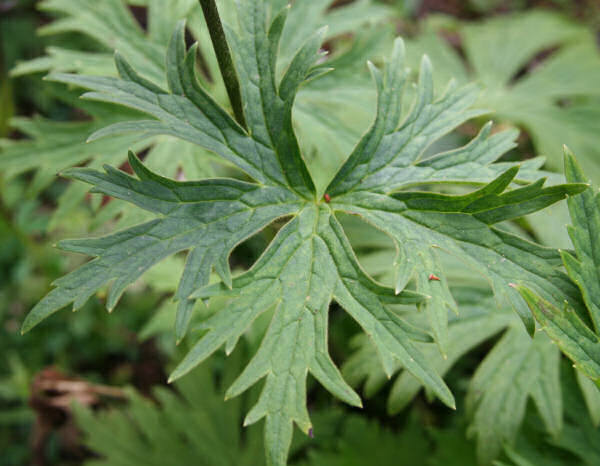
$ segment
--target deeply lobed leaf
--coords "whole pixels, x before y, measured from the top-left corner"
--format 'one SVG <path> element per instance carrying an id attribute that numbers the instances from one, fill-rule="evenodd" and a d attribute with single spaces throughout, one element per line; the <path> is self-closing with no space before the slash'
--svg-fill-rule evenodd
<path id="1" fill-rule="evenodd" d="M 289 62 L 281 78 L 277 71 L 278 49 L 287 9 L 277 13 L 267 1 L 237 3 L 238 28 L 229 27 L 228 35 L 242 89 L 247 129 L 239 126 L 196 79 L 196 46 L 185 50 L 183 22 L 178 24 L 167 52 L 167 89 L 139 74 L 119 53 L 115 58 L 120 78 L 54 74 L 52 79 L 90 89 L 89 98 L 131 107 L 155 119 L 118 123 L 96 133 L 92 138 L 134 131 L 175 136 L 194 143 L 233 163 L 255 180 L 212 179 L 192 182 L 175 182 L 152 173 L 132 154 L 129 160 L 137 178 L 106 166 L 105 173 L 83 168 L 68 170 L 67 175 L 94 185 L 94 190 L 123 200 L 149 212 L 155 219 L 103 238 L 62 242 L 63 248 L 97 257 L 56 282 L 56 286 L 31 312 L 23 325 L 25 331 L 69 303 L 77 310 L 94 292 L 114 280 L 106 304 L 111 310 L 126 287 L 157 262 L 181 251 L 189 251 L 176 297 L 180 301 L 175 332 L 182 338 L 188 325 L 195 300 L 222 295 L 231 298 L 229 305 L 202 322 L 198 341 L 171 376 L 174 380 L 192 369 L 224 345 L 228 354 L 259 315 L 272 309 L 271 323 L 255 356 L 227 392 L 234 397 L 265 377 L 262 393 L 245 420 L 250 424 L 264 417 L 268 464 L 285 465 L 294 423 L 307 433 L 311 426 L 306 406 L 306 379 L 309 372 L 332 393 L 350 404 L 360 405 L 359 398 L 345 382 L 327 352 L 327 322 L 330 302 L 336 301 L 354 318 L 373 342 L 385 372 L 390 376 L 399 364 L 449 406 L 455 406 L 452 395 L 432 364 L 414 342 L 429 339 L 423 331 L 415 328 L 388 306 L 395 304 L 417 304 L 424 307 L 434 339 L 444 353 L 448 346 L 447 308 L 457 309 L 436 251 L 441 249 L 459 256 L 490 281 L 497 295 L 508 298 L 531 329 L 524 301 L 508 283 L 529 285 L 553 303 L 568 301 L 573 307 L 581 307 L 579 291 L 560 270 L 560 254 L 491 226 L 540 209 L 586 188 L 578 183 L 543 188 L 543 180 L 510 191 L 519 169 L 515 163 L 493 163 L 514 144 L 514 131 L 491 134 L 489 125 L 469 144 L 454 151 L 423 157 L 430 144 L 480 112 L 468 109 L 476 97 L 475 88 L 449 86 L 446 93 L 436 98 L 428 59 L 423 60 L 417 94 L 410 113 L 403 118 L 400 103 L 406 75 L 402 42 L 397 40 L 391 60 L 382 71 L 372 68 L 379 95 L 375 121 L 319 200 L 292 126 L 292 106 L 299 87 L 322 69 L 316 65 L 323 32 L 309 38 Z M 399 247 L 395 290 L 377 284 L 362 270 L 336 214 L 341 212 L 359 215 L 390 236 Z M 232 278 L 227 258 L 235 246 L 275 220 L 285 216 L 291 217 L 251 269 Z M 470 194 L 457 196 L 400 190 L 421 183 L 441 183 L 484 185 Z M 519 184 L 535 177 L 540 162 L 527 164 Z M 213 267 L 223 282 L 207 285 Z M 414 275 L 418 291 L 404 289 Z"/>

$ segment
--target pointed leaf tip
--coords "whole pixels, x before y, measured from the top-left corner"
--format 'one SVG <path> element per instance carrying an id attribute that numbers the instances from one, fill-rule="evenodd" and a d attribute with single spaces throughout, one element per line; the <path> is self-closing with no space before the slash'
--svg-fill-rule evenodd
<path id="1" fill-rule="evenodd" d="M 422 57 L 420 67 L 421 65 L 421 72 L 426 74 L 427 75 L 431 74 L 433 66 L 431 61 L 428 55 L 425 53 Z"/>

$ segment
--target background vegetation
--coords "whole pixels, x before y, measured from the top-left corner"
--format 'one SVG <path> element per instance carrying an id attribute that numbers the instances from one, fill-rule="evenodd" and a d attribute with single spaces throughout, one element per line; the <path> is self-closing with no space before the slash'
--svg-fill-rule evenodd
<path id="1" fill-rule="evenodd" d="M 182 258 L 177 256 L 149 272 L 126 293 L 117 310 L 110 317 L 103 308 L 105 296 L 98 294 L 77 313 L 60 313 L 23 337 L 18 331 L 26 313 L 48 290 L 52 282 L 85 260 L 52 247 L 59 237 L 95 235 L 141 221 L 121 202 L 86 193 L 87 187 L 55 176 L 63 168 L 85 164 L 98 167 L 107 162 L 127 170 L 126 148 L 143 153 L 147 164 L 163 175 L 180 178 L 230 173 L 231 167 L 220 165 L 184 144 L 164 137 L 121 137 L 85 145 L 86 138 L 95 130 L 123 117 L 123 109 L 78 100 L 79 91 L 40 79 L 49 71 L 72 71 L 84 74 L 114 74 L 110 57 L 115 46 L 143 65 L 147 74 L 161 76 L 153 56 L 163 54 L 175 20 L 187 15 L 197 36 L 204 34 L 202 24 L 194 29 L 195 2 L 175 1 L 170 9 L 152 0 L 106 0 L 102 8 L 67 0 L 0 0 L 0 355 L 0 463 L 8 465 L 108 464 L 113 465 L 175 464 L 258 465 L 264 462 L 261 426 L 239 427 L 255 391 L 240 399 L 223 402 L 223 389 L 256 348 L 258 335 L 249 335 L 227 365 L 217 357 L 171 387 L 166 385 L 166 375 L 185 348 L 176 347 L 172 331 L 175 306 L 171 301 Z M 546 168 L 560 179 L 562 143 L 574 150 L 591 181 L 600 185 L 600 4 L 593 0 L 362 1 L 333 3 L 321 13 L 305 17 L 304 25 L 309 31 L 329 22 L 328 48 L 336 71 L 302 91 L 294 117 L 298 132 L 307 135 L 303 149 L 318 184 L 326 182 L 367 127 L 374 112 L 374 93 L 365 63 L 367 58 L 377 63 L 389 52 L 395 34 L 404 37 L 413 70 L 424 52 L 431 58 L 440 87 L 452 77 L 463 83 L 475 81 L 484 89 L 477 105 L 492 110 L 497 124 L 521 129 L 518 145 L 506 158 L 527 161 L 539 154 L 546 156 Z M 548 340 L 528 337 L 511 314 L 495 311 L 492 298 L 477 286 L 477 278 L 456 273 L 454 291 L 462 316 L 450 322 L 449 358 L 438 363 L 457 400 L 457 412 L 451 412 L 401 371 L 389 382 L 376 362 L 373 351 L 351 320 L 336 309 L 331 310 L 330 352 L 350 382 L 368 398 L 362 411 L 334 401 L 316 384 L 309 384 L 309 407 L 314 423 L 314 437 L 295 436 L 290 463 L 301 465 L 466 465 L 485 464 L 542 465 L 600 464 L 600 391 L 576 373 Z M 347 227 L 363 266 L 383 283 L 394 279 L 385 275 L 393 253 L 388 239 L 348 219 Z M 554 247 L 572 247 L 562 226 L 569 222 L 564 204 L 511 224 L 514 232 Z M 235 249 L 231 263 L 240 270 L 254 262 L 275 232 L 268 229 Z M 484 117 L 466 124 L 439 143 L 449 147 L 473 137 L 487 121 Z M 203 73 L 214 94 L 227 101 L 210 52 L 204 52 Z M 552 407 L 539 401 L 538 389 L 541 385 L 557 395 Z M 115 16 L 111 5 L 120 5 L 129 16 Z M 511 413 L 511 422 L 500 423 L 502 411 Z M 492 383 L 483 383 L 486 375 L 495 374 Z"/>

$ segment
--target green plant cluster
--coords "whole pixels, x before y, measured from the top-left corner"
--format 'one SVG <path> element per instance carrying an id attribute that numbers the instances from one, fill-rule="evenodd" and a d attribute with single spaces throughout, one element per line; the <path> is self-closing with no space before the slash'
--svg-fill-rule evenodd
<path id="1" fill-rule="evenodd" d="M 25 405 L 34 372 L 50 362 L 103 383 L 135 382 L 135 376 L 88 365 L 94 358 L 136 360 L 148 345 L 162 354 L 174 385 L 126 390 L 126 404 L 97 412 L 76 404 L 67 410 L 81 429 L 85 446 L 98 456 L 85 464 L 129 465 L 178 463 L 275 465 L 444 464 L 596 464 L 600 459 L 600 288 L 598 173 L 600 54 L 591 31 L 554 12 L 536 9 L 474 22 L 432 15 L 404 40 L 394 37 L 394 8 L 368 0 L 339 4 L 330 0 L 199 1 L 191 0 L 42 0 L 39 8 L 56 18 L 41 28 L 41 35 L 79 38 L 51 43 L 44 56 L 20 63 L 10 72 L 17 79 L 44 72 L 56 109 L 76 108 L 86 118 L 15 117 L 9 123 L 23 137 L 0 140 L 2 256 L 3 342 L 10 365 L 0 373 L 3 444 L 24 439 L 36 413 Z M 10 461 L 25 461 L 26 451 L 13 448 Z M 58 248 L 74 255 L 49 250 L 46 243 L 58 240 Z M 42 334 L 45 343 L 27 356 Z M 66 307 L 80 312 L 73 316 L 58 312 Z M 98 317 L 101 306 L 116 315 Z M 22 319 L 23 338 L 14 332 Z"/>

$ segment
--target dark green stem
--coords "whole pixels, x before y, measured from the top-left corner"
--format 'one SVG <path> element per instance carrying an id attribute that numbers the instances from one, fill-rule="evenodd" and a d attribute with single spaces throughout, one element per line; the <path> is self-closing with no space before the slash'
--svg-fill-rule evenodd
<path id="1" fill-rule="evenodd" d="M 237 74 L 234 67 L 230 51 L 216 5 L 215 0 L 200 0 L 200 4 L 202 8 L 218 63 L 225 85 L 235 118 L 242 127 L 246 128 L 246 123 L 243 111 L 241 92 Z"/>

